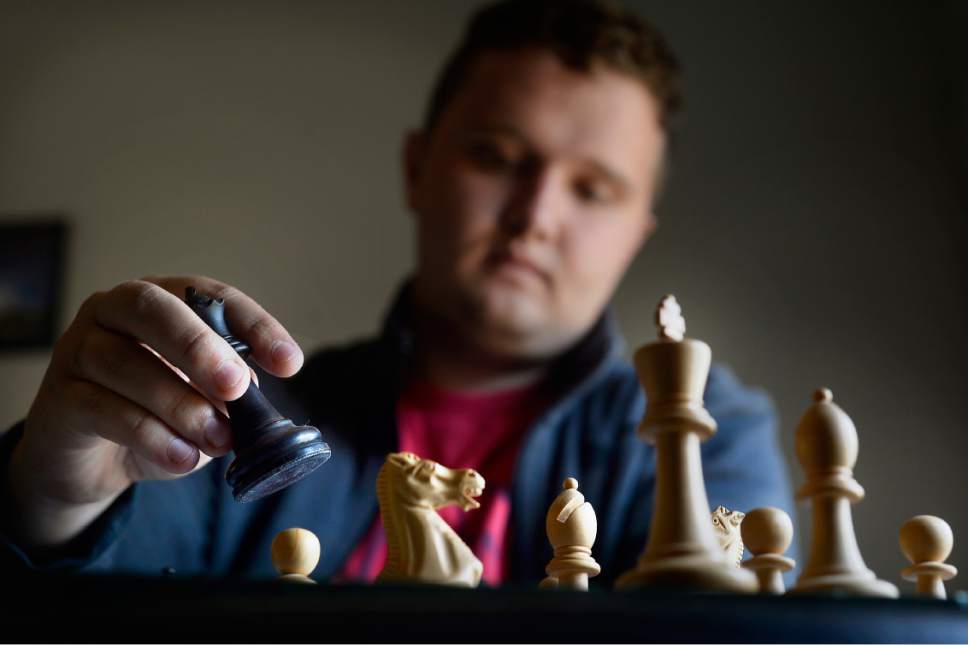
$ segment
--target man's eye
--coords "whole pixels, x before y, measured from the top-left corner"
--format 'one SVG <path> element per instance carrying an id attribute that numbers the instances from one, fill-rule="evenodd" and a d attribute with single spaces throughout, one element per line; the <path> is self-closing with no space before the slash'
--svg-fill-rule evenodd
<path id="1" fill-rule="evenodd" d="M 609 201 L 612 197 L 612 192 L 609 187 L 600 182 L 592 181 L 577 181 L 574 189 L 576 194 L 581 201 L 589 203 L 600 203 Z"/>
<path id="2" fill-rule="evenodd" d="M 514 160 L 511 155 L 502 150 L 496 145 L 485 143 L 478 143 L 470 146 L 469 153 L 469 157 L 476 166 L 484 170 L 493 171 L 498 171 L 505 170 L 513 166 Z"/>

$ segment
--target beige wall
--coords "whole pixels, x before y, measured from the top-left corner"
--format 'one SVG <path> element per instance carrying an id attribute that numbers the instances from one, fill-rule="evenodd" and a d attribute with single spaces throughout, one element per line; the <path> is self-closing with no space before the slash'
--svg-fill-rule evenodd
<path id="1" fill-rule="evenodd" d="M 702 338 L 748 382 L 769 388 L 779 406 L 785 450 L 792 457 L 792 430 L 816 386 L 828 384 L 858 425 L 862 449 L 856 473 L 869 498 L 856 509 L 859 537 L 869 563 L 888 579 L 898 581 L 897 526 L 910 515 L 933 512 L 948 518 L 956 530 L 955 564 L 968 563 L 960 537 L 968 535 L 968 516 L 958 493 L 966 488 L 965 277 L 964 139 L 954 144 L 964 111 L 951 45 L 963 30 L 946 4 L 921 12 L 911 3 L 878 14 L 837 3 L 641 3 L 677 46 L 685 63 L 690 107 L 670 193 L 660 208 L 661 228 L 619 290 L 616 306 L 632 347 L 652 336 L 651 311 L 661 293 L 677 292 L 694 336 Z M 442 57 L 454 41 L 470 5 L 441 0 L 430 2 L 286 2 L 26 3 L 0 11 L 0 215 L 61 210 L 73 220 L 66 308 L 72 314 L 88 293 L 148 273 L 207 273 L 237 285 L 263 303 L 309 348 L 374 331 L 389 295 L 412 262 L 410 222 L 401 204 L 398 161 L 401 133 L 418 122 L 426 91 Z M 42 353 L 0 356 L 0 427 L 25 414 L 49 357 Z"/>

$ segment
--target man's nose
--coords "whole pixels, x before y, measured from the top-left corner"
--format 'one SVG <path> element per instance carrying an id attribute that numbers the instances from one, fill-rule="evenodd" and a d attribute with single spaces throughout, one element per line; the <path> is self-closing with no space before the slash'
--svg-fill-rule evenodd
<path id="1" fill-rule="evenodd" d="M 559 180 L 551 168 L 543 165 L 537 165 L 522 171 L 515 179 L 512 195 L 502 215 L 502 223 L 509 237 L 532 236 L 542 239 L 552 239 L 556 233 L 561 212 L 561 200 L 562 188 Z"/>

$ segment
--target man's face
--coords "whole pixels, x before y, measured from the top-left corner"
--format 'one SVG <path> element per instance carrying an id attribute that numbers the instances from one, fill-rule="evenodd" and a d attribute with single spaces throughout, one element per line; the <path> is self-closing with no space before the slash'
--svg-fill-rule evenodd
<path id="1" fill-rule="evenodd" d="M 536 50 L 486 52 L 478 58 L 431 133 L 410 135 L 405 151 L 407 200 L 417 219 L 418 262 L 415 286 L 418 302 L 446 320 L 479 348 L 510 359 L 542 359 L 560 352 L 586 332 L 601 313 L 627 267 L 655 224 L 650 210 L 665 143 L 654 99 L 640 81 L 600 66 L 587 74 L 564 67 L 551 52 Z"/>

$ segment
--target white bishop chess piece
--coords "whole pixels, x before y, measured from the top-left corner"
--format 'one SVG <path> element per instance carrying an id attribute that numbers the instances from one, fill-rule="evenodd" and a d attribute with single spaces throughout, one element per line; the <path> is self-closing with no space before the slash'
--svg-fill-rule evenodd
<path id="1" fill-rule="evenodd" d="M 839 592 L 863 596 L 898 597 L 898 591 L 894 585 L 878 578 L 866 565 L 861 555 L 854 530 L 850 505 L 864 499 L 864 489 L 852 476 L 858 453 L 858 438 L 856 429 L 850 418 L 833 400 L 833 395 L 829 389 L 819 389 L 814 394 L 814 403 L 808 408 L 797 427 L 795 435 L 796 454 L 807 480 L 797 493 L 798 500 L 810 500 L 812 507 L 811 547 L 806 565 L 791 593 L 818 593 Z"/>
<path id="2" fill-rule="evenodd" d="M 540 588 L 547 588 L 587 591 L 589 578 L 600 574 L 600 566 L 590 554 L 597 534 L 597 520 L 593 507 L 578 490 L 578 480 L 568 477 L 563 484 L 563 490 L 552 503 L 546 515 L 546 531 L 555 554 L 546 568 L 547 577 L 540 583 Z"/>
<path id="3" fill-rule="evenodd" d="M 616 582 L 618 588 L 664 587 L 747 593 L 756 593 L 757 579 L 752 573 L 729 561 L 718 541 L 712 525 L 702 469 L 700 443 L 715 434 L 716 423 L 703 404 L 703 395 L 711 363 L 711 349 L 706 343 L 685 337 L 685 322 L 674 296 L 665 296 L 656 311 L 659 340 L 639 348 L 634 357 L 634 363 L 647 397 L 647 409 L 637 431 L 640 438 L 655 445 L 656 456 L 655 499 L 648 543 L 635 568 L 623 574 Z"/>

